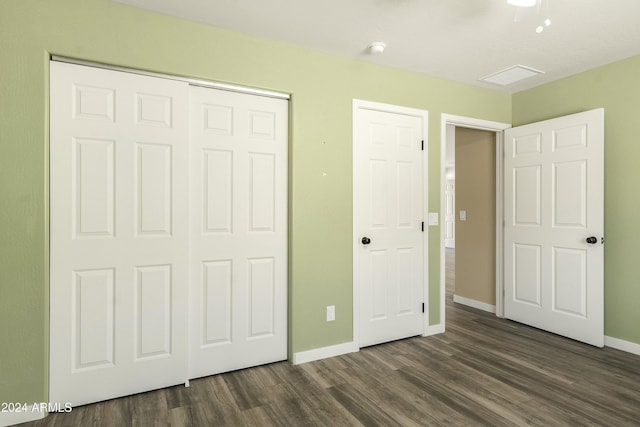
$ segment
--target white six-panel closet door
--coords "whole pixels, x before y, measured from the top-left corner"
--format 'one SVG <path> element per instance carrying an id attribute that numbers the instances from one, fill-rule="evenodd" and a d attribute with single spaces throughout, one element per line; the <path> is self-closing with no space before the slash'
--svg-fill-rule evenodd
<path id="1" fill-rule="evenodd" d="M 190 137 L 191 145 L 191 219 L 190 356 L 189 373 L 191 378 L 287 359 L 287 180 L 288 102 L 284 100 L 191 86 L 190 91 L 191 113 Z"/>
<path id="2" fill-rule="evenodd" d="M 50 197 L 50 332 L 50 401 L 83 404 L 184 382 L 187 362 L 188 226 L 188 91 L 186 83 L 82 66 L 51 62 Z"/>

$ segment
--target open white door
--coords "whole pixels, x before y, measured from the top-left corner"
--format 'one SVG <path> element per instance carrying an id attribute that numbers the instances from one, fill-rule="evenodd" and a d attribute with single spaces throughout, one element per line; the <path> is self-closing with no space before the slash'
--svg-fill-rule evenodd
<path id="1" fill-rule="evenodd" d="M 526 324 L 600 347 L 604 346 L 603 305 L 603 199 L 604 109 L 599 109 L 509 129 L 505 133 L 505 317 Z"/>
<path id="2" fill-rule="evenodd" d="M 354 286 L 358 289 L 357 306 L 359 329 L 358 343 L 360 347 L 423 334 L 425 291 L 425 253 L 426 229 L 423 233 L 425 187 L 422 142 L 426 137 L 427 111 L 356 101 L 354 107 L 354 236 Z"/>

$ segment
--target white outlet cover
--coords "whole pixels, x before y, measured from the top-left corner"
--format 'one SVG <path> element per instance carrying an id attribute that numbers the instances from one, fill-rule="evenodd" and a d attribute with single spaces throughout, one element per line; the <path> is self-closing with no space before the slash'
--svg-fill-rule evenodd
<path id="1" fill-rule="evenodd" d="M 436 212 L 432 212 L 428 214 L 428 225 L 431 226 L 437 226 L 439 221 L 438 213 Z"/>
<path id="2" fill-rule="evenodd" d="M 331 321 L 335 321 L 335 306 L 331 305 L 333 306 L 327 306 L 326 313 L 326 320 L 327 322 Z"/>

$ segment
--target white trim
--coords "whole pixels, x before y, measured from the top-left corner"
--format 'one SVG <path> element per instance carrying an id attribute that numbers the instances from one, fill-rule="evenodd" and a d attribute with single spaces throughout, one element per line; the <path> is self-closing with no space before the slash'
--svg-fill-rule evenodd
<path id="1" fill-rule="evenodd" d="M 352 105 L 352 183 L 353 187 L 352 228 L 352 274 L 353 310 L 352 329 L 353 327 L 352 337 L 354 344 L 359 348 L 359 280 L 358 258 L 356 254 L 356 250 L 358 243 L 358 231 L 357 220 L 359 213 L 359 196 L 357 172 L 357 163 L 359 147 L 358 141 L 359 135 L 359 110 L 361 101 L 354 99 Z"/>
<path id="2" fill-rule="evenodd" d="M 635 343 L 608 336 L 604 336 L 604 344 L 605 346 L 637 355 L 640 355 L 640 344 Z"/>
<path id="3" fill-rule="evenodd" d="M 314 361 L 360 351 L 358 346 L 354 341 L 330 346 L 310 350 L 296 353 L 293 353 L 292 364 L 296 365 Z"/>
<path id="4" fill-rule="evenodd" d="M 358 345 L 354 342 L 350 342 L 301 352 L 293 354 L 292 364 L 296 365 L 359 351 Z M 640 344 L 631 342 L 608 336 L 605 336 L 605 346 L 637 355 L 640 355 Z M 45 414 L 41 413 L 35 413 L 37 417 L 19 418 L 17 414 L 0 413 L 0 427 L 44 418 Z M 454 295 L 454 302 L 489 312 L 495 313 L 495 306 L 477 301 Z M 445 332 L 444 324 L 430 325 L 425 331 L 423 337 L 439 334 Z M 22 413 L 23 416 L 27 415 L 31 416 L 31 413 Z"/>
<path id="5" fill-rule="evenodd" d="M 479 301 L 463 297 L 457 295 L 453 295 L 453 302 L 481 310 L 492 313 L 496 314 L 496 306 Z"/>
<path id="6" fill-rule="evenodd" d="M 504 131 L 496 132 L 496 201 L 496 223 L 495 227 L 496 233 L 496 239 L 495 243 L 496 253 L 495 277 L 496 283 L 496 289 L 495 294 L 496 304 L 494 307 L 494 313 L 499 317 L 504 318 L 504 263 L 504 219 L 505 215 L 504 202 Z"/>
<path id="7" fill-rule="evenodd" d="M 422 336 L 425 337 L 438 334 L 445 333 L 445 327 L 443 323 L 439 323 L 441 324 L 431 325 L 427 328 Z"/>
<path id="8" fill-rule="evenodd" d="M 356 108 L 398 114 L 418 117 L 424 120 L 428 118 L 428 111 L 414 108 L 390 104 L 381 103 L 370 101 L 355 99 L 353 99 L 354 112 Z M 423 122 L 425 127 L 423 137 L 426 138 L 427 134 L 426 130 L 427 122 Z M 425 147 L 426 145 L 426 139 L 425 141 Z"/>
<path id="9" fill-rule="evenodd" d="M 503 131 L 512 127 L 511 124 L 480 119 L 470 117 L 460 116 L 443 113 L 441 115 L 441 121 L 448 124 L 461 127 L 498 132 Z"/>
<path id="10" fill-rule="evenodd" d="M 141 75 L 185 82 L 191 85 L 211 88 L 241 93 L 287 100 L 291 98 L 290 94 L 263 89 L 242 86 L 210 81 L 177 76 L 124 67 L 72 58 L 54 55 L 50 56 L 51 61 L 61 62 L 92 67 Z"/>
<path id="11" fill-rule="evenodd" d="M 359 348 L 359 298 L 358 287 L 359 279 L 358 274 L 356 250 L 360 236 L 358 227 L 359 209 L 358 179 L 357 175 L 359 154 L 359 109 L 365 109 L 418 117 L 422 120 L 424 148 L 422 152 L 423 196 L 423 218 L 425 223 L 423 241 L 423 299 L 425 307 L 425 313 L 423 313 L 423 336 L 427 336 L 430 329 L 429 320 L 429 275 L 428 248 L 429 242 L 428 209 L 428 111 L 406 107 L 363 100 L 353 99 L 353 120 L 352 124 L 353 130 L 352 150 L 353 204 L 353 245 L 352 256 L 353 280 L 352 284 L 353 290 L 353 341 Z"/>
<path id="12" fill-rule="evenodd" d="M 440 126 L 441 130 L 441 142 L 440 153 L 441 157 L 440 168 L 440 204 L 441 218 L 445 214 L 446 156 L 446 141 L 447 125 L 453 125 L 463 127 L 496 132 L 496 315 L 503 318 L 503 290 L 504 284 L 502 275 L 503 267 L 503 232 L 502 225 L 504 217 L 503 200 L 503 187 L 504 183 L 503 166 L 503 160 L 504 144 L 503 131 L 512 127 L 511 124 L 491 121 L 442 113 Z M 445 280 L 445 234 L 444 227 L 440 227 L 440 320 L 443 330 L 445 326 L 445 295 L 446 291 Z"/>
<path id="13" fill-rule="evenodd" d="M 36 411 L 31 411 L 34 405 L 40 405 L 37 403 L 33 403 L 31 404 L 27 404 L 27 412 L 0 412 L 0 427 L 10 426 L 27 422 L 39 420 L 44 418 L 47 414 L 46 412 Z"/>

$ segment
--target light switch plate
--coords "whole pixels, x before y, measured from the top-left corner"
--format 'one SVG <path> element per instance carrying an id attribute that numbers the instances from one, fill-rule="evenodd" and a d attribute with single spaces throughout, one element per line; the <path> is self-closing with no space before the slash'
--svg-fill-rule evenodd
<path id="1" fill-rule="evenodd" d="M 459 215 L 460 221 L 466 221 L 466 211 L 464 210 L 460 210 Z"/>
<path id="2" fill-rule="evenodd" d="M 438 224 L 438 213 L 436 212 L 434 213 L 429 213 L 428 216 L 428 225 L 431 226 L 437 226 Z"/>
<path id="3" fill-rule="evenodd" d="M 335 315 L 336 311 L 335 310 L 335 306 L 331 305 L 332 306 L 327 306 L 326 311 L 326 322 L 335 321 Z"/>

